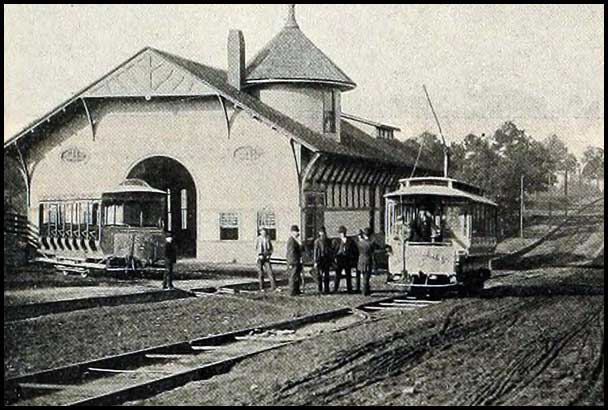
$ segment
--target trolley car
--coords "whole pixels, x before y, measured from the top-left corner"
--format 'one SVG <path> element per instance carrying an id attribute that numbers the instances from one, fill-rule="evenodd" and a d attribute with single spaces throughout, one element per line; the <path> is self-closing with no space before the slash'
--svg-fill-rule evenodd
<path id="1" fill-rule="evenodd" d="M 142 180 L 128 179 L 122 183 L 115 189 L 92 198 L 49 200 L 42 201 L 39 206 L 39 256 L 36 261 L 55 265 L 57 269 L 65 273 L 78 273 L 85 277 L 92 270 L 100 270 L 126 272 L 159 270 L 159 263 L 164 257 L 166 205 L 166 192 L 155 189 Z"/>
<path id="2" fill-rule="evenodd" d="M 491 260 L 495 252 L 497 241 L 497 205 L 485 197 L 483 191 L 477 187 L 449 178 L 429 177 L 427 178 L 413 178 L 401 180 L 399 189 L 386 195 L 386 211 L 387 243 L 389 247 L 389 272 L 403 281 L 410 292 L 414 294 L 423 294 L 440 295 L 447 291 L 456 289 L 463 293 L 476 292 L 483 289 L 484 283 L 491 276 Z"/>

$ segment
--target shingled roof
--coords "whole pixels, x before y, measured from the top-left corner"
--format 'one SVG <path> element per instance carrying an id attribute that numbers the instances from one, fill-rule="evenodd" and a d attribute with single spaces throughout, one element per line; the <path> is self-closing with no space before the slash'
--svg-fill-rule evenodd
<path id="1" fill-rule="evenodd" d="M 416 152 L 405 154 L 406 148 L 401 142 L 398 150 L 388 142 L 374 137 L 346 121 L 341 122 L 342 126 L 341 141 L 339 142 L 314 131 L 286 115 L 267 105 L 246 92 L 240 91 L 228 84 L 226 72 L 162 51 L 155 50 L 159 53 L 187 70 L 217 90 L 237 105 L 265 119 L 277 127 L 294 136 L 302 144 L 313 151 L 336 155 L 369 160 L 395 166 L 412 166 L 415 160 Z"/>
<path id="2" fill-rule="evenodd" d="M 82 104 L 80 100 L 88 97 L 104 81 L 115 75 L 121 75 L 121 70 L 125 70 L 136 61 L 143 57 L 160 58 L 173 65 L 170 69 L 181 70 L 192 75 L 191 81 L 196 81 L 227 99 L 236 106 L 281 132 L 293 138 L 311 151 L 356 159 L 368 160 L 382 164 L 401 167 L 410 167 L 414 162 L 416 153 L 410 152 L 404 145 L 397 141 L 393 142 L 381 140 L 372 136 L 343 120 L 342 127 L 341 141 L 339 142 L 314 131 L 288 116 L 265 104 L 255 97 L 228 84 L 226 71 L 207 66 L 163 51 L 147 48 L 138 53 L 114 70 L 31 124 L 4 144 L 5 151 L 26 136 L 36 138 L 42 134 L 33 132 L 40 127 L 48 127 L 54 117 L 64 116 Z M 425 163 L 424 168 L 430 169 Z"/>
<path id="3" fill-rule="evenodd" d="M 290 5 L 288 18 L 285 26 L 253 59 L 248 65 L 245 80 L 245 85 L 250 86 L 261 83 L 276 82 L 309 82 L 334 85 L 344 90 L 349 90 L 356 87 L 354 81 L 347 75 L 300 30 L 295 18 L 294 5 Z"/>

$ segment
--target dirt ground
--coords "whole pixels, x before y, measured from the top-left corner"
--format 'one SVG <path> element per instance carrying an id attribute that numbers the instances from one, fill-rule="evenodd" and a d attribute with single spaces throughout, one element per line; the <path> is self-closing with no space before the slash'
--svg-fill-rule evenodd
<path id="1" fill-rule="evenodd" d="M 336 333 L 321 335 L 241 362 L 227 372 L 133 404 L 160 405 L 422 405 L 604 405 L 604 269 L 580 266 L 603 255 L 603 224 L 582 220 L 580 224 L 567 227 L 512 264 L 509 271 L 497 271 L 482 294 L 475 298 L 448 298 L 437 304 L 414 310 L 383 313 Z M 248 293 L 237 295 L 220 295 L 148 304 L 99 308 L 53 315 L 4 324 L 4 354 L 5 376 L 17 375 L 129 351 L 287 319 L 346 306 L 355 306 L 369 299 L 356 295 L 319 296 L 311 293 L 292 299 L 284 293 Z M 383 277 L 375 277 L 376 298 L 387 297 L 391 293 L 382 287 Z"/>
<path id="2" fill-rule="evenodd" d="M 441 304 L 411 312 L 383 316 L 342 332 L 323 336 L 280 350 L 263 354 L 236 366 L 229 373 L 189 385 L 136 404 L 171 405 L 302 405 L 456 405 L 603 404 L 604 346 L 603 270 L 552 269 L 502 277 L 478 299 L 448 300 Z"/>
<path id="3" fill-rule="evenodd" d="M 370 300 L 359 295 L 338 294 L 318 296 L 310 283 L 306 295 L 292 299 L 286 292 L 250 293 L 235 295 L 217 295 L 145 304 L 104 307 L 50 315 L 4 324 L 4 365 L 5 377 L 10 377 L 153 346 L 199 338 L 209 335 L 280 321 L 349 306 L 355 306 Z M 384 277 L 375 277 L 373 284 L 378 291 L 373 298 L 386 298 L 390 291 L 381 289 Z"/>

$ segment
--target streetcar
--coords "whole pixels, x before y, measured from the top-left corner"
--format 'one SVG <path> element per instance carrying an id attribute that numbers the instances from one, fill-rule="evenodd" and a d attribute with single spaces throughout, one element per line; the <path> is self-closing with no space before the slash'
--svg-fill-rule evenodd
<path id="1" fill-rule="evenodd" d="M 164 254 L 167 193 L 152 187 L 143 180 L 135 179 L 127 179 L 115 188 L 99 195 L 43 200 L 39 206 L 39 255 L 35 261 L 54 265 L 65 274 L 77 273 L 86 278 L 92 269 L 127 273 L 160 270 Z"/>
<path id="2" fill-rule="evenodd" d="M 484 192 L 477 187 L 449 178 L 439 177 L 401 179 L 399 189 L 386 195 L 386 228 L 389 253 L 389 272 L 396 282 L 405 285 L 410 294 L 439 296 L 456 289 L 461 294 L 477 293 L 484 288 L 484 282 L 491 277 L 491 262 L 497 246 L 497 204 L 484 196 Z"/>

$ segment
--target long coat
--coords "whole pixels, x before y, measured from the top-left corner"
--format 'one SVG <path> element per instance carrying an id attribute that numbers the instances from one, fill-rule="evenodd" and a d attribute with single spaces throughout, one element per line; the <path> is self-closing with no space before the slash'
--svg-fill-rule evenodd
<path id="1" fill-rule="evenodd" d="M 371 272 L 373 268 L 373 258 L 374 252 L 376 248 L 376 244 L 369 239 L 365 239 L 361 238 L 357 243 L 359 253 L 357 267 L 358 271 L 365 273 Z"/>
<path id="2" fill-rule="evenodd" d="M 348 237 L 347 236 L 346 241 L 342 241 L 339 237 L 334 240 L 333 247 L 334 256 L 337 262 L 341 259 L 340 263 L 346 262 L 350 268 L 357 266 L 357 246 L 352 238 Z"/>
<path id="3" fill-rule="evenodd" d="M 165 262 L 173 264 L 176 263 L 177 257 L 177 250 L 174 243 L 172 242 L 166 242 L 165 245 Z"/>
<path id="4" fill-rule="evenodd" d="M 313 256 L 314 262 L 320 266 L 324 267 L 328 267 L 332 265 L 334 255 L 333 248 L 331 241 L 327 238 L 321 239 L 322 238 L 317 238 L 314 243 L 314 249 Z"/>
<path id="5" fill-rule="evenodd" d="M 300 265 L 302 258 L 302 247 L 299 241 L 292 237 L 290 237 L 287 242 L 286 249 L 286 261 L 288 265 Z"/>

